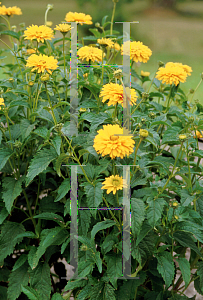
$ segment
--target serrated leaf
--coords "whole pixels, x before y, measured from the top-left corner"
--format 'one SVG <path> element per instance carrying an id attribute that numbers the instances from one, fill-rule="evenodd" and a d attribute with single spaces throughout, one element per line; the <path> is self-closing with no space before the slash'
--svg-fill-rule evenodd
<path id="1" fill-rule="evenodd" d="M 32 160 L 28 170 L 28 172 L 26 180 L 26 186 L 39 174 L 46 169 L 51 162 L 57 157 L 57 154 L 55 150 L 51 148 L 52 149 L 43 149 L 38 152 Z"/>
<path id="2" fill-rule="evenodd" d="M 104 287 L 104 282 L 100 282 L 95 285 L 94 286 L 91 292 L 90 296 L 90 300 L 102 300 L 103 298 L 102 292 Z"/>
<path id="3" fill-rule="evenodd" d="M 107 220 L 109 219 L 106 220 L 101 222 L 99 222 L 95 225 L 94 225 L 92 230 L 91 233 L 91 239 L 94 239 L 97 232 L 104 229 L 108 228 L 114 225 L 115 225 L 115 221 L 111 220 Z"/>
<path id="4" fill-rule="evenodd" d="M 79 210 L 79 217 L 80 227 L 78 229 L 79 232 L 81 232 L 81 235 L 87 236 L 85 235 L 87 234 L 91 219 L 91 214 L 89 210 Z"/>
<path id="5" fill-rule="evenodd" d="M 136 242 L 136 246 L 138 246 L 138 245 L 144 238 L 149 232 L 150 231 L 153 229 L 151 227 L 145 220 L 144 223 L 143 223 L 140 231 L 138 236 L 137 237 Z"/>
<path id="6" fill-rule="evenodd" d="M 96 182 L 96 184 L 94 186 L 91 184 L 87 182 L 85 185 L 85 192 L 87 196 L 87 202 L 89 207 L 98 207 L 102 201 L 103 190 L 101 189 L 102 185 L 102 183 L 100 182 Z"/>
<path id="7" fill-rule="evenodd" d="M 29 272 L 30 280 L 31 287 L 37 290 L 42 298 L 43 299 L 49 300 L 50 298 L 51 290 L 51 286 L 50 269 L 49 264 L 46 262 L 42 263 L 40 262 L 35 270 L 33 270 Z"/>
<path id="8" fill-rule="evenodd" d="M 29 108 L 30 108 L 30 106 L 28 102 L 24 100 L 16 100 L 12 101 L 9 105 L 9 108 L 17 106 L 23 106 Z"/>
<path id="9" fill-rule="evenodd" d="M 187 233 L 183 231 L 175 231 L 173 235 L 174 239 L 178 241 L 181 245 L 188 248 L 188 247 L 194 250 L 199 256 L 203 257 L 202 253 L 200 252 L 198 248 L 194 242 L 191 237 L 191 234 Z"/>
<path id="10" fill-rule="evenodd" d="M 178 262 L 181 273 L 183 277 L 184 283 L 185 281 L 185 287 L 187 287 L 190 281 L 190 277 L 191 273 L 190 269 L 190 265 L 189 261 L 185 258 L 180 257 L 175 260 Z"/>
<path id="11" fill-rule="evenodd" d="M 21 186 L 24 179 L 24 175 L 17 180 L 16 179 L 11 177 L 7 177 L 3 178 L 3 184 L 2 182 L 3 190 L 2 196 L 4 203 L 5 201 L 5 206 L 8 212 L 11 213 L 11 209 L 13 205 L 14 200 L 21 194 L 22 190 L 22 186 Z"/>
<path id="12" fill-rule="evenodd" d="M 69 238 L 62 244 L 61 249 L 61 254 L 63 254 L 67 246 L 70 242 L 70 238 Z"/>
<path id="13" fill-rule="evenodd" d="M 40 239 L 41 239 L 39 246 L 35 254 L 32 259 L 32 263 L 31 268 L 34 269 L 38 264 L 39 260 L 46 250 L 50 245 L 58 245 L 62 243 L 67 237 L 67 231 L 61 227 L 54 227 L 56 228 L 48 229 L 44 229 L 41 233 Z"/>
<path id="14" fill-rule="evenodd" d="M 85 286 L 87 284 L 87 280 L 85 279 L 80 279 L 72 281 L 70 280 L 72 279 L 70 279 L 64 289 L 64 291 L 73 290 L 74 288 L 81 287 Z"/>
<path id="15" fill-rule="evenodd" d="M 158 261 L 157 269 L 162 276 L 165 282 L 166 286 L 167 289 L 171 284 L 174 277 L 175 272 L 175 268 L 172 256 L 171 255 L 169 252 L 162 252 L 161 255 L 155 255 Z"/>
<path id="16" fill-rule="evenodd" d="M 57 135 L 57 136 L 54 137 L 52 141 L 52 143 L 58 155 L 60 155 L 60 151 L 61 143 L 62 142 L 61 137 Z"/>
<path id="17" fill-rule="evenodd" d="M 114 291 L 115 290 L 111 285 L 107 283 L 108 284 L 105 284 L 103 292 L 104 298 L 105 299 L 112 300 L 116 300 L 115 294 Z"/>
<path id="18" fill-rule="evenodd" d="M 0 226 L 2 224 L 9 214 L 6 208 L 4 206 L 2 210 L 1 208 L 0 215 Z"/>
<path id="19" fill-rule="evenodd" d="M 153 227 L 155 226 L 157 222 L 161 217 L 163 210 L 164 206 L 166 203 L 165 199 L 159 198 L 155 200 L 152 199 L 149 203 L 149 208 L 147 210 L 147 219 L 149 224 Z"/>
<path id="20" fill-rule="evenodd" d="M 7 288 L 4 286 L 0 286 L 0 292 L 1 300 L 7 300 Z"/>
<path id="21" fill-rule="evenodd" d="M 16 244 L 22 241 L 23 237 L 15 239 L 15 237 L 19 234 L 24 232 L 25 230 L 24 226 L 23 225 L 18 223 L 12 222 L 7 221 L 4 225 L 1 226 L 0 245 L 0 266 L 5 258 L 12 253 Z"/>
<path id="22" fill-rule="evenodd" d="M 70 180 L 71 179 L 68 178 L 64 179 L 64 180 L 59 187 L 58 191 L 58 195 L 54 201 L 55 202 L 60 201 L 70 190 Z"/>
<path id="23" fill-rule="evenodd" d="M 64 153 L 61 153 L 63 154 L 59 154 L 61 155 L 57 158 L 55 166 L 56 171 L 59 177 L 63 176 L 62 175 L 60 170 L 62 162 L 64 161 L 68 161 L 69 155 L 68 155 Z"/>
<path id="24" fill-rule="evenodd" d="M 0 170 L 4 167 L 9 158 L 12 156 L 13 152 L 10 148 L 1 148 L 0 151 Z"/>
<path id="25" fill-rule="evenodd" d="M 167 128 L 167 129 L 164 133 L 163 138 L 161 144 L 161 145 L 173 142 L 179 143 L 178 140 L 177 136 L 181 130 L 181 128 L 176 126 L 174 126 Z"/>
<path id="26" fill-rule="evenodd" d="M 22 292 L 31 300 L 42 300 L 42 299 L 37 291 L 29 286 L 25 286 L 21 285 Z"/>
<path id="27" fill-rule="evenodd" d="M 135 198 L 131 198 L 131 212 L 132 232 L 134 235 L 138 235 L 140 231 L 142 224 L 145 218 L 145 207 L 144 202 L 140 199 Z"/>
<path id="28" fill-rule="evenodd" d="M 203 262 L 201 261 L 202 262 L 198 262 L 197 265 L 198 266 L 197 271 L 197 275 L 201 276 L 200 277 L 199 283 L 200 285 L 201 290 L 203 291 Z"/>
<path id="29" fill-rule="evenodd" d="M 27 254 L 21 254 L 21 255 L 18 259 L 14 265 L 13 269 L 11 270 L 14 271 L 16 270 L 24 264 L 28 257 Z"/>
<path id="30" fill-rule="evenodd" d="M 42 213 L 38 215 L 34 216 L 34 218 L 38 218 L 48 220 L 52 220 L 58 223 L 64 223 L 63 217 L 60 216 L 60 215 L 49 212 L 44 212 L 46 213 Z"/>
<path id="31" fill-rule="evenodd" d="M 87 261 L 83 261 L 79 263 L 78 268 L 78 277 L 84 278 L 83 277 L 87 276 L 87 275 L 92 273 L 93 269 L 95 263 L 93 262 Z"/>
<path id="32" fill-rule="evenodd" d="M 88 299 L 91 292 L 92 288 L 91 284 L 88 283 L 79 293 L 77 296 L 77 300 L 83 300 Z"/>
<path id="33" fill-rule="evenodd" d="M 39 127 L 32 133 L 34 133 L 44 138 L 45 140 L 47 138 L 48 130 L 46 127 Z"/>
<path id="34" fill-rule="evenodd" d="M 34 128 L 35 126 L 35 124 L 30 124 L 30 121 L 27 119 L 22 119 L 20 124 L 20 128 L 21 132 L 22 140 L 23 141 L 28 137 Z"/>
<path id="35" fill-rule="evenodd" d="M 11 272 L 9 277 L 8 290 L 7 295 L 8 293 L 8 299 L 11 300 L 15 300 L 18 298 L 22 291 L 21 285 L 26 286 L 28 285 L 29 278 L 28 269 L 28 264 L 26 261 L 23 265 L 16 270 Z"/>
<path id="36" fill-rule="evenodd" d="M 56 293 L 52 296 L 51 300 L 64 300 L 64 298 L 60 295 L 62 294 Z"/>
<path id="37" fill-rule="evenodd" d="M 119 254 L 106 254 L 104 257 L 104 258 L 107 263 L 107 276 L 109 276 L 111 282 L 116 289 L 117 287 L 117 278 L 122 277 L 122 256 Z"/>

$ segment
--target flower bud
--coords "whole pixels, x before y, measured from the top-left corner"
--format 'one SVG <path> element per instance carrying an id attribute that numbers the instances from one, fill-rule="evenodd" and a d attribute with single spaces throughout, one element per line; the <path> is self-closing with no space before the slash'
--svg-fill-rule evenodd
<path id="1" fill-rule="evenodd" d="M 96 22 L 95 25 L 95 27 L 100 27 L 100 23 L 98 22 Z"/>
<path id="2" fill-rule="evenodd" d="M 177 207 L 179 203 L 176 201 L 175 200 L 172 204 L 173 207 Z"/>
<path id="3" fill-rule="evenodd" d="M 86 112 L 87 111 L 86 108 L 80 108 L 79 111 L 82 112 Z"/>
<path id="4" fill-rule="evenodd" d="M 198 104 L 199 102 L 198 98 L 197 100 L 196 98 L 194 101 L 195 104 Z"/>
<path id="5" fill-rule="evenodd" d="M 148 116 L 153 119 L 156 117 L 156 114 L 152 112 L 150 112 Z"/>
<path id="6" fill-rule="evenodd" d="M 119 70 L 114 71 L 114 76 L 117 80 L 118 79 L 122 78 L 122 70 L 121 69 L 117 69 Z"/>
<path id="7" fill-rule="evenodd" d="M 144 119 L 143 117 L 141 120 L 141 124 L 142 122 L 144 124 L 146 121 L 145 117 Z"/>
<path id="8" fill-rule="evenodd" d="M 190 94 L 193 94 L 194 93 L 194 89 L 189 89 Z"/>
<path id="9" fill-rule="evenodd" d="M 183 134 L 180 134 L 179 137 L 180 142 L 181 141 L 185 141 L 187 139 L 187 135 Z"/>
<path id="10" fill-rule="evenodd" d="M 149 93 L 143 92 L 142 94 L 142 98 L 145 99 L 147 99 L 149 97 Z"/>
<path id="11" fill-rule="evenodd" d="M 15 80 L 13 78 L 9 78 L 9 82 L 13 82 Z"/>
<path id="12" fill-rule="evenodd" d="M 47 4 L 47 9 L 52 10 L 54 6 L 53 4 Z"/>
<path id="13" fill-rule="evenodd" d="M 22 145 L 23 144 L 19 141 L 15 141 L 14 145 L 16 148 L 20 148 Z"/>
<path id="14" fill-rule="evenodd" d="M 48 81 L 50 77 L 49 74 L 45 73 L 47 74 L 45 74 L 40 77 L 41 81 Z"/>
<path id="15" fill-rule="evenodd" d="M 87 251 L 88 249 L 88 247 L 87 246 L 83 244 L 80 249 L 82 250 L 80 251 Z"/>
<path id="16" fill-rule="evenodd" d="M 158 64 L 159 67 L 163 67 L 164 65 L 165 64 L 161 61 L 159 61 Z"/>
<path id="17" fill-rule="evenodd" d="M 140 136 L 145 138 L 149 135 L 148 131 L 144 129 L 140 129 L 139 132 Z"/>
<path id="18" fill-rule="evenodd" d="M 31 81 L 27 84 L 31 87 L 35 84 L 33 83 L 35 82 Z"/>

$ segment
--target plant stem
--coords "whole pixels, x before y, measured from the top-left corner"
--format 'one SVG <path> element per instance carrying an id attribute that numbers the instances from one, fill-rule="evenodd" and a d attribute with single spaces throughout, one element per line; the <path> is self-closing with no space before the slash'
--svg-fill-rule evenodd
<path id="1" fill-rule="evenodd" d="M 202 77 L 201 79 L 194 91 L 194 92 L 191 99 L 191 104 L 194 96 L 194 95 L 199 87 L 203 79 Z"/>
<path id="2" fill-rule="evenodd" d="M 33 217 L 30 205 L 27 195 L 24 189 L 23 188 L 23 193 L 25 197 L 27 205 L 29 212 L 29 214 L 34 226 L 35 229 L 36 227 L 36 222 L 34 218 Z"/>
<path id="3" fill-rule="evenodd" d="M 111 210 L 109 210 L 110 213 L 116 223 L 117 226 L 120 232 L 121 228 L 120 225 L 118 221 Z M 103 197 L 102 197 L 107 207 L 109 208 L 109 206 L 107 200 Z"/>
<path id="4" fill-rule="evenodd" d="M 115 13 L 116 5 L 116 1 L 114 1 L 114 5 L 112 15 L 111 22 L 110 31 L 110 35 L 112 35 L 113 29 L 113 24 Z"/>
<path id="5" fill-rule="evenodd" d="M 140 145 L 143 139 L 143 137 L 141 136 L 139 141 L 136 147 L 135 152 L 134 160 L 133 165 L 133 172 L 135 170 L 136 158 L 137 152 Z"/>
<path id="6" fill-rule="evenodd" d="M 48 83 L 44 82 L 47 96 L 50 106 L 52 113 L 53 121 L 54 119 L 54 124 L 57 125 L 56 117 L 55 116 L 51 101 L 48 93 L 47 84 Z"/>

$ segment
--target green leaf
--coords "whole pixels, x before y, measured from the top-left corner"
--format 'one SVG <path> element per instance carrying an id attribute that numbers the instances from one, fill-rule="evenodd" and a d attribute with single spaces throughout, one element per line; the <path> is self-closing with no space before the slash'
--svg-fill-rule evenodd
<path id="1" fill-rule="evenodd" d="M 11 213 L 11 209 L 13 205 L 14 200 L 21 194 L 22 190 L 22 183 L 24 179 L 24 175 L 17 180 L 11 177 L 7 177 L 3 178 L 3 184 L 2 182 L 3 190 L 2 196 L 4 203 L 5 201 L 5 206 L 8 212 Z"/>
<path id="2" fill-rule="evenodd" d="M 64 298 L 60 295 L 62 294 L 56 293 L 52 296 L 51 300 L 64 300 Z"/>
<path id="3" fill-rule="evenodd" d="M 13 152 L 10 148 L 1 148 L 0 151 L 0 170 L 4 167 L 9 158 L 12 156 Z"/>
<path id="4" fill-rule="evenodd" d="M 178 222 L 176 226 L 176 230 L 180 230 L 185 232 L 185 231 L 193 234 L 199 241 L 203 243 L 203 234 L 202 230 L 203 230 L 202 226 L 199 225 L 193 222 L 187 221 L 180 221 L 182 222 Z"/>
<path id="5" fill-rule="evenodd" d="M 93 288 L 92 287 L 90 283 L 88 283 L 79 293 L 77 296 L 77 300 L 83 300 L 88 299 L 91 292 Z"/>
<path id="6" fill-rule="evenodd" d="M 147 210 L 147 215 L 148 223 L 153 227 L 155 226 L 157 222 L 161 217 L 163 210 L 164 206 L 166 203 L 165 199 L 159 198 L 155 200 L 154 199 L 150 199 L 149 204 L 149 208 Z"/>
<path id="7" fill-rule="evenodd" d="M 203 194 L 199 196 L 196 201 L 196 207 L 197 211 L 203 219 Z"/>
<path id="8" fill-rule="evenodd" d="M 16 270 L 24 264 L 28 257 L 27 254 L 21 254 L 21 255 L 18 259 L 14 265 L 13 269 L 11 270 L 14 271 Z"/>
<path id="9" fill-rule="evenodd" d="M 6 31 L 1 31 L 0 34 L 3 35 L 8 35 L 19 40 L 20 36 L 18 33 L 10 30 L 4 30 Z"/>
<path id="10" fill-rule="evenodd" d="M 46 127 L 39 127 L 32 133 L 34 133 L 44 138 L 45 139 L 46 139 L 49 131 L 48 130 Z"/>
<path id="11" fill-rule="evenodd" d="M 34 218 L 38 218 L 48 220 L 52 220 L 58 223 L 64 223 L 63 217 L 60 216 L 60 215 L 49 212 L 44 212 L 46 213 L 42 213 L 38 215 L 34 216 Z"/>
<path id="12" fill-rule="evenodd" d="M 3 263 L 4 258 L 5 258 L 13 252 L 15 245 L 22 241 L 23 238 L 22 237 L 15 239 L 15 237 L 19 234 L 24 232 L 25 230 L 24 226 L 23 225 L 19 223 L 11 222 L 8 221 L 1 226 L 0 245 L 0 265 L 4 264 Z"/>
<path id="13" fill-rule="evenodd" d="M 145 218 L 145 206 L 144 202 L 140 199 L 136 198 L 131 198 L 131 215 L 132 221 L 131 219 L 132 225 L 132 231 L 133 235 L 138 235 L 140 231 L 142 224 Z"/>
<path id="14" fill-rule="evenodd" d="M 91 129 L 90 129 L 91 131 L 96 129 L 99 126 L 97 125 L 103 124 L 104 121 L 109 118 L 108 114 L 103 112 L 101 112 L 97 114 L 89 112 L 85 113 L 82 116 L 83 119 L 86 120 L 91 123 Z"/>
<path id="15" fill-rule="evenodd" d="M 22 292 L 31 300 L 42 300 L 42 299 L 37 291 L 29 286 L 27 286 L 25 287 L 21 285 Z"/>
<path id="16" fill-rule="evenodd" d="M 17 106 L 23 106 L 29 108 L 30 108 L 30 105 L 27 101 L 23 100 L 16 100 L 12 101 L 9 105 L 9 108 Z"/>
<path id="17" fill-rule="evenodd" d="M 57 157 L 57 155 L 56 151 L 52 148 L 50 149 L 43 149 L 38 152 L 37 153 L 34 158 L 33 158 L 29 167 L 26 182 L 26 186 L 30 185 L 29 184 L 35 177 L 36 176 L 46 169 L 51 162 Z"/>
<path id="18" fill-rule="evenodd" d="M 137 237 L 136 242 L 136 246 L 138 246 L 138 245 L 149 232 L 150 231 L 152 230 L 151 226 L 145 221 L 142 225 L 141 229 L 138 236 Z"/>
<path id="19" fill-rule="evenodd" d="M 21 132 L 22 140 L 23 141 L 28 137 L 34 128 L 36 123 L 32 124 L 29 123 L 31 122 L 27 119 L 22 119 L 20 124 L 20 128 Z"/>
<path id="20" fill-rule="evenodd" d="M 174 232 L 173 236 L 176 241 L 177 241 L 183 246 L 188 248 L 188 247 L 194 250 L 199 256 L 203 257 L 203 256 L 194 242 L 191 237 L 191 234 L 187 233 L 183 231 L 177 231 L 175 232 Z"/>
<path id="21" fill-rule="evenodd" d="M 99 222 L 95 225 L 94 225 L 92 230 L 91 233 L 91 237 L 92 241 L 94 239 L 97 232 L 104 229 L 108 228 L 114 225 L 115 225 L 115 221 L 111 220 L 107 220 L 109 219 L 106 220 L 101 222 Z"/>
<path id="22" fill-rule="evenodd" d="M 105 283 L 105 286 L 103 290 L 104 299 L 112 300 L 116 300 L 116 299 L 114 291 L 115 290 L 111 285 L 107 283 L 106 285 Z"/>
<path id="23" fill-rule="evenodd" d="M 188 206 L 195 198 L 195 196 L 191 196 L 187 190 L 181 190 L 180 196 L 181 194 L 181 200 L 180 200 L 183 207 Z"/>
<path id="24" fill-rule="evenodd" d="M 70 156 L 64 153 L 62 153 L 57 159 L 56 161 L 55 168 L 58 175 L 60 177 L 62 176 L 61 172 L 60 168 L 61 170 L 61 165 L 63 161 L 66 161 L 67 162 L 69 157 Z"/>
<path id="25" fill-rule="evenodd" d="M 114 245 L 118 243 L 118 239 L 116 235 L 110 234 L 108 235 L 107 236 L 101 246 L 101 250 L 102 254 L 105 254 L 111 250 Z"/>
<path id="26" fill-rule="evenodd" d="M 203 262 L 202 261 L 197 263 L 198 268 L 197 271 L 197 275 L 201 276 L 200 277 L 199 283 L 200 285 L 201 290 L 203 291 Z"/>
<path id="27" fill-rule="evenodd" d="M 0 292 L 1 300 L 7 300 L 7 288 L 4 286 L 0 286 Z"/>
<path id="28" fill-rule="evenodd" d="M 60 136 L 55 136 L 52 141 L 52 143 L 58 155 L 60 155 L 60 151 L 61 143 L 62 141 Z"/>
<path id="29" fill-rule="evenodd" d="M 22 290 L 21 286 L 27 286 L 28 284 L 29 279 L 28 268 L 28 264 L 26 261 L 23 265 L 16 270 L 11 272 L 9 277 L 8 290 L 7 295 L 8 293 L 8 299 L 11 300 L 16 300 L 19 296 L 21 294 Z"/>
<path id="30" fill-rule="evenodd" d="M 190 277 L 191 273 L 190 268 L 190 264 L 186 258 L 184 258 L 180 257 L 175 260 L 178 262 L 181 273 L 183 277 L 183 279 L 185 283 L 185 287 L 187 287 L 190 281 Z"/>
<path id="31" fill-rule="evenodd" d="M 93 269 L 95 263 L 91 261 L 87 260 L 88 261 L 83 261 L 78 264 L 78 277 L 84 278 L 83 277 L 87 276 L 87 275 L 92 273 Z"/>
<path id="32" fill-rule="evenodd" d="M 2 224 L 9 214 L 6 208 L 4 207 L 3 207 L 0 212 L 0 226 Z"/>
<path id="33" fill-rule="evenodd" d="M 39 260 L 46 250 L 50 245 L 59 245 L 64 242 L 64 241 L 67 237 L 68 234 L 66 230 L 61 227 L 54 227 L 56 228 L 48 229 L 44 229 L 41 233 L 40 239 L 41 239 L 39 246 L 34 256 L 33 256 L 31 268 L 34 269 L 38 264 Z"/>
<path id="34" fill-rule="evenodd" d="M 67 196 L 66 195 L 70 190 L 70 179 L 68 178 L 66 178 L 61 184 L 58 189 L 58 195 L 54 201 L 55 202 L 60 201 L 63 197 Z"/>
<path id="35" fill-rule="evenodd" d="M 82 235 L 86 236 L 86 234 L 87 234 L 91 219 L 91 214 L 89 210 L 79 210 L 79 221 L 80 225 L 78 229 L 79 234 Z"/>
<path id="36" fill-rule="evenodd" d="M 177 144 L 179 143 L 177 135 L 178 135 L 181 129 L 180 127 L 174 126 L 173 127 L 169 127 L 164 133 L 163 138 L 161 144 L 161 145 L 171 143 L 177 143 Z"/>
<path id="37" fill-rule="evenodd" d="M 99 206 L 102 201 L 103 190 L 101 189 L 102 185 L 102 183 L 101 182 L 97 182 L 94 186 L 91 184 L 87 182 L 85 184 L 85 192 L 87 196 L 87 200 L 89 208 L 90 207 L 99 207 Z"/>
<path id="38" fill-rule="evenodd" d="M 97 28 L 93 28 L 95 29 L 89 29 L 90 32 L 94 34 L 95 37 L 100 38 L 100 34 Z"/>
<path id="39" fill-rule="evenodd" d="M 62 244 L 61 249 L 61 254 L 63 254 L 67 246 L 70 242 L 70 237 Z"/>
<path id="40" fill-rule="evenodd" d="M 35 270 L 29 271 L 30 280 L 30 284 L 32 288 L 36 289 L 39 293 L 42 299 L 50 300 L 51 289 L 51 285 L 50 270 L 49 264 L 46 262 L 42 263 L 40 262 Z"/>
<path id="41" fill-rule="evenodd" d="M 111 282 L 116 289 L 117 289 L 117 279 L 118 277 L 122 277 L 122 256 L 119 254 L 106 254 L 104 257 L 104 258 L 107 263 L 107 276 L 109 276 Z"/>
<path id="42" fill-rule="evenodd" d="M 171 255 L 169 252 L 162 252 L 161 255 L 155 255 L 158 261 L 157 269 L 162 276 L 165 282 L 166 286 L 167 289 L 171 284 L 174 277 L 175 272 L 175 268 L 172 256 Z"/>
<path id="43" fill-rule="evenodd" d="M 104 282 L 99 282 L 95 285 L 94 286 L 90 294 L 90 300 L 102 300 L 106 298 L 103 298 L 102 292 L 104 287 Z"/>
<path id="44" fill-rule="evenodd" d="M 80 279 L 71 281 L 71 279 L 70 279 L 64 289 L 64 291 L 72 290 L 78 287 L 82 287 L 86 285 L 87 284 L 87 280 L 85 279 Z"/>

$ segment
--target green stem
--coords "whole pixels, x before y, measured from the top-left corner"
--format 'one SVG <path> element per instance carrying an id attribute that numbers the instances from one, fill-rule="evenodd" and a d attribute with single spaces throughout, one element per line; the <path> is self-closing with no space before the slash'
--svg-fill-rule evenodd
<path id="1" fill-rule="evenodd" d="M 120 225 L 118 221 L 111 210 L 109 210 L 110 213 L 113 218 L 114 219 L 119 230 L 120 232 L 121 228 Z M 109 206 L 107 200 L 103 197 L 102 197 L 107 207 L 109 208 Z"/>
<path id="2" fill-rule="evenodd" d="M 191 99 L 191 104 L 194 96 L 194 95 L 199 87 L 203 79 L 202 77 L 201 79 L 194 91 L 194 92 Z"/>
<path id="3" fill-rule="evenodd" d="M 104 58 L 104 50 L 102 46 L 102 75 L 101 82 L 103 86 L 103 82 L 104 68 L 103 60 Z"/>
<path id="4" fill-rule="evenodd" d="M 36 227 L 36 222 L 34 218 L 33 217 L 30 205 L 27 195 L 24 189 L 23 188 L 23 193 L 25 197 L 27 205 L 29 212 L 29 214 L 34 226 L 35 229 Z"/>
<path id="5" fill-rule="evenodd" d="M 66 71 L 65 58 L 65 34 L 63 34 L 63 51 L 64 65 L 64 76 L 66 79 Z"/>
<path id="6" fill-rule="evenodd" d="M 189 178 L 190 188 L 192 189 L 191 173 L 190 166 L 189 158 L 188 151 L 188 139 L 187 142 L 187 158 L 188 170 Z"/>
<path id="7" fill-rule="evenodd" d="M 136 147 L 135 152 L 134 160 L 133 165 L 133 172 L 135 170 L 136 158 L 137 152 L 140 145 L 143 139 L 143 137 L 141 136 L 139 141 Z"/>
<path id="8" fill-rule="evenodd" d="M 115 13 L 116 5 L 116 1 L 114 1 L 114 5 L 112 15 L 111 22 L 110 31 L 110 35 L 112 35 L 113 29 L 113 24 Z"/>
<path id="9" fill-rule="evenodd" d="M 54 124 L 57 125 L 56 117 L 55 116 L 51 101 L 49 95 L 47 87 L 47 83 L 45 82 L 44 81 L 47 96 L 49 103 L 52 113 L 53 121 L 54 119 Z"/>

